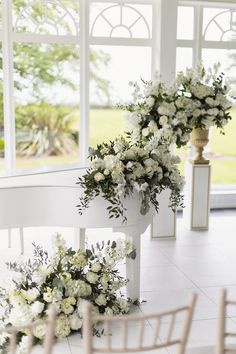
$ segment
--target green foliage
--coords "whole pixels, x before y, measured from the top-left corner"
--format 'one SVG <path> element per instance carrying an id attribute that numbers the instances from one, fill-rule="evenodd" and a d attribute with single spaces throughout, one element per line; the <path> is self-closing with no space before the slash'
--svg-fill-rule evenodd
<path id="1" fill-rule="evenodd" d="M 26 106 L 17 106 L 17 126 L 21 131 L 22 137 L 18 139 L 17 146 L 17 153 L 20 155 L 29 156 L 54 155 L 65 154 L 75 152 L 78 147 L 78 135 L 73 127 L 75 118 L 70 109 L 62 106 L 53 106 L 43 101 L 40 105 L 30 104 Z"/>

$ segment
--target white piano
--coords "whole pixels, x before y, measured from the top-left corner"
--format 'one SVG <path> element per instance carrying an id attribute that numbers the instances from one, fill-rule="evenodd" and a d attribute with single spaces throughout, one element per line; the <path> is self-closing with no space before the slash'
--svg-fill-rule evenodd
<path id="1" fill-rule="evenodd" d="M 121 219 L 109 219 L 106 208 L 107 204 L 105 200 L 101 198 L 97 198 L 93 201 L 88 209 L 80 216 L 76 207 L 79 202 L 79 197 L 83 190 L 76 184 L 78 177 L 84 173 L 85 169 L 80 168 L 62 171 L 42 173 L 35 175 L 20 176 L 4 178 L 0 178 L 0 229 L 20 228 L 21 232 L 22 248 L 23 246 L 23 228 L 28 227 L 46 226 L 71 227 L 75 229 L 75 247 L 84 247 L 85 233 L 85 228 L 112 228 L 114 232 L 123 232 L 132 242 L 137 254 L 135 261 L 131 260 L 127 260 L 126 268 L 127 278 L 130 280 L 127 287 L 127 295 L 134 300 L 139 299 L 140 295 L 140 237 L 152 222 L 154 210 L 152 208 L 147 215 L 143 216 L 139 213 L 140 204 L 138 199 L 138 195 L 126 201 L 127 215 L 128 220 L 124 225 Z"/>

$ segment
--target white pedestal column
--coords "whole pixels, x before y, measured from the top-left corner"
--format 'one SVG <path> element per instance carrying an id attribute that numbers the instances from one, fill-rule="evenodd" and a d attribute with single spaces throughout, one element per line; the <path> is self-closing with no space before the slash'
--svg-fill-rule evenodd
<path id="1" fill-rule="evenodd" d="M 185 193 L 185 207 L 183 210 L 183 218 L 186 226 L 191 230 L 207 230 L 209 225 L 209 208 L 210 188 L 210 184 L 211 166 L 202 164 L 196 165 L 187 162 L 185 176 L 186 180 Z"/>
<path id="2" fill-rule="evenodd" d="M 152 240 L 159 239 L 175 239 L 176 237 L 176 215 L 169 206 L 169 202 L 170 192 L 169 190 L 165 190 L 158 196 L 159 204 L 159 213 L 154 215 L 153 222 L 151 226 L 151 238 Z"/>

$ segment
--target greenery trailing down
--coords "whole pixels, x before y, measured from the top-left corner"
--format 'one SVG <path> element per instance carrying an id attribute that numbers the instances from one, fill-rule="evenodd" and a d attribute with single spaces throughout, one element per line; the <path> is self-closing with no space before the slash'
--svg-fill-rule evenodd
<path id="1" fill-rule="evenodd" d="M 39 246 L 34 245 L 34 257 L 23 263 L 7 263 L 7 267 L 13 274 L 8 287 L 0 289 L 0 304 L 3 308 L 4 312 L 1 323 L 2 326 L 10 325 L 21 326 L 32 321 L 45 318 L 50 304 L 54 304 L 57 311 L 55 334 L 56 338 L 63 338 L 74 332 L 81 332 L 83 324 L 83 299 L 91 302 L 93 312 L 99 314 L 116 315 L 128 313 L 130 308 L 130 300 L 123 296 L 120 289 L 127 284 L 127 280 L 120 276 L 117 266 L 119 262 L 123 262 L 126 257 L 134 259 L 136 254 L 130 242 L 121 239 L 111 242 L 97 244 L 88 249 L 82 250 L 74 250 L 66 246 L 65 241 L 57 232 L 53 237 L 54 253 L 52 257 Z M 19 353 L 27 354 L 30 341 L 30 335 L 24 329 L 18 337 Z M 45 326 L 39 325 L 33 330 L 33 345 L 42 340 L 45 334 Z M 0 352 L 4 354 L 9 342 L 8 336 L 0 334 Z M 94 334 L 98 333 L 95 324 L 94 325 Z"/>
<path id="2" fill-rule="evenodd" d="M 180 161 L 177 157 L 171 155 L 166 145 L 160 145 L 156 139 L 152 139 L 144 145 L 133 145 L 122 137 L 112 141 L 98 145 L 96 149 L 90 149 L 90 167 L 84 176 L 80 177 L 78 183 L 83 189 L 83 194 L 77 207 L 80 214 L 87 208 L 92 200 L 99 195 L 105 199 L 110 204 L 107 208 L 108 214 L 110 218 L 121 218 L 124 222 L 127 220 L 124 206 L 125 199 L 133 194 L 138 193 L 140 197 L 140 213 L 143 215 L 147 214 L 152 204 L 158 212 L 158 195 L 165 189 L 171 189 L 170 205 L 173 209 L 182 204 L 182 198 L 181 191 L 183 187 L 183 179 L 180 175 L 177 165 Z"/>

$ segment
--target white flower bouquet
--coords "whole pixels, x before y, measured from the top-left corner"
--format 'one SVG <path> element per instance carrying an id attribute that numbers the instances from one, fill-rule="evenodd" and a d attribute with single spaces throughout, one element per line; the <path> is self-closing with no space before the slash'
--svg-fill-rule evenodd
<path id="1" fill-rule="evenodd" d="M 118 290 L 126 284 L 127 280 L 121 277 L 117 269 L 117 264 L 127 257 L 135 259 L 135 252 L 129 242 L 121 240 L 99 244 L 83 251 L 79 249 L 75 250 L 66 247 L 64 239 L 58 234 L 54 234 L 54 241 L 55 254 L 51 257 L 40 247 L 34 245 L 34 259 L 22 264 L 12 263 L 7 263 L 9 269 L 16 274 L 10 282 L 9 288 L 1 288 L 1 298 L 0 303 L 4 310 L 1 325 L 8 325 L 21 326 L 31 321 L 45 317 L 50 303 L 55 305 L 57 312 L 55 334 L 56 338 L 64 338 L 74 331 L 80 331 L 83 324 L 83 316 L 81 306 L 82 298 L 92 302 L 94 312 L 108 315 L 129 313 L 129 302 Z M 40 325 L 33 332 L 35 344 L 45 336 L 45 328 Z M 28 332 L 23 332 L 19 339 L 19 352 L 24 352 L 23 348 L 27 348 Z M 3 334 L 0 338 L 0 350 L 2 354 L 7 349 L 9 338 Z"/>
<path id="2" fill-rule="evenodd" d="M 181 72 L 177 75 L 176 85 L 179 86 L 180 96 L 178 100 L 178 105 L 184 108 L 188 113 L 188 125 L 191 129 L 196 128 L 207 129 L 213 126 L 221 129 L 221 133 L 224 133 L 223 128 L 231 118 L 229 109 L 231 108 L 231 104 L 228 99 L 228 88 L 225 82 L 223 73 L 218 74 L 219 70 L 219 64 L 214 65 L 213 69 L 208 69 L 207 72 L 201 63 L 193 69 L 187 69 L 185 73 Z"/>
<path id="3" fill-rule="evenodd" d="M 79 213 L 82 214 L 84 209 L 88 208 L 91 201 L 96 197 L 100 195 L 110 204 L 107 209 L 110 217 L 121 218 L 126 222 L 125 210 L 123 200 L 134 193 L 138 193 L 140 197 L 140 212 L 143 216 L 148 212 L 151 204 L 152 204 L 158 212 L 158 201 L 157 196 L 163 189 L 171 189 L 170 205 L 173 209 L 182 204 L 182 197 L 181 193 L 184 182 L 177 167 L 179 162 L 179 158 L 170 154 L 167 145 L 160 145 L 158 141 L 154 138 L 144 144 L 133 145 L 128 141 L 121 137 L 113 141 L 99 145 L 94 149 L 90 149 L 90 166 L 85 175 L 79 178 L 78 184 L 85 190 L 80 199 L 80 203 L 78 206 Z"/>
<path id="4" fill-rule="evenodd" d="M 130 137 L 134 142 L 141 141 L 146 141 L 153 137 L 162 143 L 166 143 L 169 145 L 173 143 L 180 147 L 186 145 L 189 140 L 191 129 L 187 124 L 189 113 L 184 105 L 179 105 L 179 91 L 178 86 L 174 85 L 170 88 L 166 87 L 159 77 L 154 81 L 146 81 L 142 80 L 143 86 L 141 87 L 136 83 L 129 83 L 134 87 L 133 98 L 134 99 L 133 103 L 119 106 L 128 112 L 126 115 L 127 126 Z"/>

